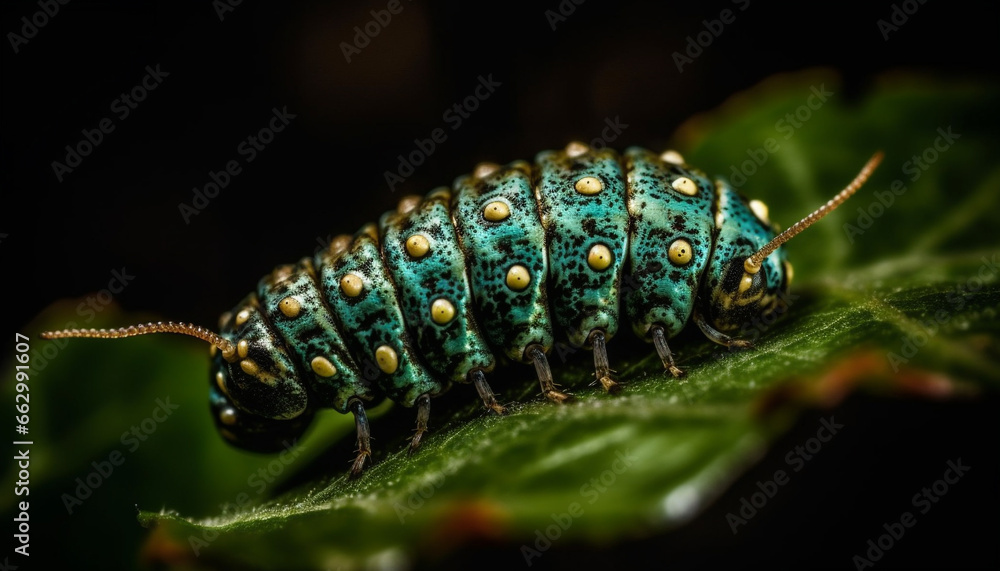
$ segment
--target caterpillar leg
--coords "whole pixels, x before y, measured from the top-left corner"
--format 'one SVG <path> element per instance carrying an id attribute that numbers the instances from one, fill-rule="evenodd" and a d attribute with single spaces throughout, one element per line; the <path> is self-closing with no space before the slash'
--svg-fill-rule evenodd
<path id="1" fill-rule="evenodd" d="M 593 350 L 595 370 L 595 376 L 604 388 L 606 392 L 614 394 L 620 391 L 621 387 L 613 377 L 607 356 L 606 343 L 604 332 L 600 330 L 594 330 L 589 334 L 589 339 L 592 344 Z"/>
<path id="2" fill-rule="evenodd" d="M 732 349 L 737 348 L 752 348 L 753 346 L 750 341 L 735 338 L 719 332 L 709 325 L 697 309 L 693 313 L 693 319 L 701 330 L 708 338 L 714 342 Z"/>
<path id="3" fill-rule="evenodd" d="M 422 436 L 427 430 L 430 411 L 431 398 L 429 394 L 424 394 L 417 398 L 416 404 L 417 408 L 417 427 L 408 451 L 408 457 L 419 449 Z"/>
<path id="4" fill-rule="evenodd" d="M 369 424 L 362 401 L 357 399 L 353 399 L 349 402 L 348 406 L 354 416 L 356 425 L 358 448 L 358 454 L 353 463 L 350 473 L 350 478 L 357 478 L 362 473 L 366 459 L 371 455 L 370 438 L 370 429 Z"/>
<path id="5" fill-rule="evenodd" d="M 543 395 L 550 400 L 557 403 L 564 403 L 572 400 L 571 396 L 556 389 L 556 388 L 549 365 L 541 346 L 535 344 L 528 347 L 526 351 L 531 358 L 534 364 Z"/>
<path id="6" fill-rule="evenodd" d="M 667 344 L 666 336 L 663 328 L 659 326 L 653 326 L 652 330 L 654 346 L 665 368 L 669 370 L 674 377 L 681 377 L 686 373 L 676 366 L 672 353 Z"/>
<path id="7" fill-rule="evenodd" d="M 499 404 L 496 399 L 494 394 L 486 380 L 483 371 L 479 369 L 475 369 L 470 371 L 468 376 L 475 387 L 486 408 L 493 411 L 497 414 L 502 416 L 507 414 L 506 408 Z"/>

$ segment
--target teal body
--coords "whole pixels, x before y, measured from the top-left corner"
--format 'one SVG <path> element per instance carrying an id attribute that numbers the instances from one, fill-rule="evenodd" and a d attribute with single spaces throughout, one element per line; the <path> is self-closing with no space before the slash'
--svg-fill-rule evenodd
<path id="1" fill-rule="evenodd" d="M 536 212 L 530 165 L 522 162 L 513 164 L 489 177 L 464 176 L 456 180 L 454 186 L 456 196 L 453 219 L 464 251 L 473 255 L 466 255 L 477 312 L 489 344 L 514 361 L 530 363 L 524 352 L 530 344 L 553 347 L 554 338 L 545 279 L 548 274 L 548 254 L 545 230 Z M 530 281 L 525 289 L 516 292 L 506 285 L 507 272 L 518 263 L 528 270 Z M 509 217 L 499 221 L 488 220 L 483 214 L 484 206 L 496 202 L 504 204 L 509 210 Z"/>
<path id="2" fill-rule="evenodd" d="M 742 262 L 776 235 L 763 209 L 751 205 L 721 181 L 712 181 L 674 154 L 630 148 L 624 154 L 572 144 L 564 150 L 540 152 L 533 165 L 520 161 L 505 166 L 489 165 L 456 180 L 452 189 L 436 190 L 419 202 L 411 200 L 345 240 L 296 265 L 279 267 L 223 319 L 222 336 L 244 349 L 229 361 L 216 354 L 212 374 L 213 411 L 230 399 L 243 414 L 255 438 L 268 431 L 283 437 L 302 429 L 316 408 L 332 408 L 345 413 L 352 397 L 368 402 L 385 398 L 410 407 L 423 395 L 436 395 L 493 367 L 497 356 L 530 364 L 529 346 L 548 352 L 558 340 L 585 347 L 596 330 L 610 340 L 624 316 L 637 336 L 650 341 L 650 329 L 658 326 L 671 338 L 698 313 L 719 332 L 735 331 L 743 322 L 775 309 L 789 279 L 781 248 L 765 260 L 758 274 L 744 274 Z M 236 442 L 234 420 L 217 418 L 217 424 Z"/>

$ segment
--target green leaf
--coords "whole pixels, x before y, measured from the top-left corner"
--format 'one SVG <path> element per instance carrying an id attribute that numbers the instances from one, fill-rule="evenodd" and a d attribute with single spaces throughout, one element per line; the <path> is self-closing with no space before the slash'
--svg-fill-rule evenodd
<path id="1" fill-rule="evenodd" d="M 121 482 L 139 504 L 142 524 L 155 528 L 146 545 L 146 558 L 166 564 L 283 569 L 379 566 L 433 559 L 481 541 L 533 546 L 538 531 L 570 520 L 559 533 L 568 542 L 606 545 L 669 531 L 691 520 L 762 455 L 804 407 L 833 404 L 856 386 L 880 394 L 902 393 L 935 398 L 999 388 L 998 333 L 1000 242 L 984 228 L 1000 227 L 1000 168 L 996 167 L 994 136 L 1000 126 L 994 86 L 952 84 L 942 87 L 903 77 L 888 78 L 859 103 L 843 94 L 835 76 L 810 74 L 771 80 L 678 130 L 677 145 L 693 166 L 732 179 L 747 196 L 766 201 L 772 219 L 790 226 L 842 188 L 877 148 L 887 153 L 882 166 L 855 198 L 786 246 L 796 271 L 788 315 L 775 323 L 755 323 L 750 332 L 759 337 L 753 351 L 726 352 L 689 329 L 670 342 L 688 376 L 680 382 L 667 375 L 651 350 L 624 332 L 609 344 L 625 390 L 614 397 L 588 386 L 589 352 L 553 360 L 559 381 L 579 398 L 570 406 L 541 402 L 529 368 L 513 366 L 491 376 L 494 389 L 515 402 L 507 418 L 483 414 L 470 387 L 460 386 L 433 404 L 431 433 L 419 453 L 409 459 L 404 450 L 414 411 L 397 408 L 371 423 L 378 460 L 357 482 L 345 479 L 352 441 L 350 419 L 330 412 L 284 461 L 229 451 L 214 434 L 204 410 L 181 409 L 162 425 L 166 434 L 155 446 L 172 456 L 144 457 L 145 444 L 125 460 Z M 207 360 L 183 341 L 136 340 L 127 354 L 112 345 L 68 343 L 44 379 L 65 388 L 85 412 L 46 420 L 43 427 L 65 457 L 46 459 L 41 484 L 63 492 L 85 464 L 117 445 L 123 418 L 139 423 L 157 398 L 173 394 L 178 402 L 197 402 L 201 394 L 185 377 L 207 378 Z M 123 393 L 111 399 L 98 398 L 65 381 L 87 366 Z M 252 477 L 269 466 L 279 473 L 259 493 Z M 43 323 L 59 326 L 58 307 Z M 138 321 L 134 316 L 111 316 L 118 323 Z M 889 190 L 897 179 L 906 191 Z"/>

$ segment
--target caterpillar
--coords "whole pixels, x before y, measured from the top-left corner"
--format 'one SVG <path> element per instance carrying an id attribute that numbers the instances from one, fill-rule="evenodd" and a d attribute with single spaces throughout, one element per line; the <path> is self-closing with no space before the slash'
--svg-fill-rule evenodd
<path id="1" fill-rule="evenodd" d="M 230 444 L 253 451 L 276 451 L 306 429 L 318 408 L 331 408 L 355 418 L 358 448 L 349 476 L 359 477 L 372 450 L 366 407 L 386 399 L 417 410 L 416 430 L 408 449 L 416 452 L 428 427 L 431 400 L 457 382 L 473 385 L 487 410 L 505 415 L 486 379 L 498 355 L 534 367 L 543 396 L 558 404 L 573 398 L 556 387 L 547 358 L 559 333 L 573 346 L 592 350 L 596 379 L 610 393 L 620 388 L 607 357 L 606 343 L 618 332 L 623 313 L 637 337 L 652 343 L 665 368 L 675 377 L 682 376 L 667 341 L 692 320 L 710 340 L 731 348 L 749 348 L 751 343 L 734 335 L 750 319 L 780 311 L 793 273 L 781 245 L 840 205 L 866 181 L 883 157 L 878 151 L 842 192 L 779 235 L 763 202 L 743 198 L 722 180 L 712 181 L 672 149 L 659 154 L 633 146 L 622 154 L 573 141 L 562 150 L 540 152 L 533 162 L 481 163 L 472 172 L 425 196 L 403 196 L 396 208 L 352 235 L 340 235 L 316 255 L 275 269 L 259 281 L 256 289 L 220 318 L 220 333 L 185 323 L 161 322 L 116 329 L 50 331 L 43 338 L 83 337 L 118 338 L 157 332 L 181 333 L 199 338 L 211 344 L 210 407 L 218 431 Z"/>

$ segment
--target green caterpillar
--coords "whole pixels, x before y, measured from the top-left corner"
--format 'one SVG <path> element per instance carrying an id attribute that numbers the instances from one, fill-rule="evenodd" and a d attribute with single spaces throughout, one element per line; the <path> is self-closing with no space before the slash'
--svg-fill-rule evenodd
<path id="1" fill-rule="evenodd" d="M 842 203 L 861 186 L 883 157 L 877 152 L 847 187 L 819 209 L 777 236 L 762 202 L 745 200 L 723 181 L 712 181 L 672 150 L 659 154 L 633 147 L 623 154 L 574 142 L 561 151 L 542 151 L 533 163 L 479 164 L 474 172 L 424 196 L 405 196 L 396 208 L 352 235 L 337 236 L 328 248 L 293 265 L 282 265 L 260 280 L 257 289 L 221 318 L 219 334 L 189 324 L 165 322 L 111 330 L 69 330 L 43 333 L 44 338 L 83 337 L 115 338 L 155 332 L 184 333 L 212 344 L 211 411 L 221 435 L 232 444 L 256 451 L 275 451 L 305 430 L 318 408 L 332 408 L 355 416 L 359 448 L 350 475 L 359 476 L 372 449 L 365 407 L 386 398 L 417 410 L 417 429 L 409 448 L 416 451 L 427 428 L 431 398 L 447 390 L 453 382 L 473 384 L 487 409 L 504 414 L 486 380 L 498 354 L 535 367 L 543 395 L 558 404 L 571 398 L 556 388 L 546 356 L 558 336 L 593 351 L 596 378 L 609 393 L 619 388 L 607 358 L 606 344 L 618 331 L 623 313 L 637 336 L 653 344 L 663 364 L 676 377 L 682 375 L 666 342 L 692 320 L 713 341 L 731 347 L 750 347 L 749 342 L 730 336 L 748 321 L 779 310 L 793 273 L 780 245 Z"/>

